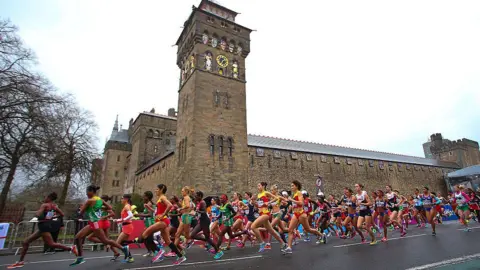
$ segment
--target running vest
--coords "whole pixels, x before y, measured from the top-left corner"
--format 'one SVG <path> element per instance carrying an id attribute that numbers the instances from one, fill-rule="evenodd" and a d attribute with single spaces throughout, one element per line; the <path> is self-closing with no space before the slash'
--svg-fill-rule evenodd
<path id="1" fill-rule="evenodd" d="M 232 212 L 228 206 L 231 204 L 227 203 L 220 207 L 220 211 L 222 215 L 222 220 L 225 221 L 230 219 L 233 218 L 234 213 Z"/>
<path id="2" fill-rule="evenodd" d="M 361 204 L 364 203 L 366 203 L 366 192 L 364 191 L 362 191 L 361 194 L 357 194 L 355 195 L 357 200 L 357 205 L 359 205 L 359 209 L 361 210 L 365 210 L 369 209 L 369 207 L 365 205 Z"/>
<path id="3" fill-rule="evenodd" d="M 428 208 L 432 207 L 434 198 L 429 194 L 428 196 L 427 196 L 423 194 L 422 193 L 421 198 L 422 202 L 425 207 Z"/>
<path id="4" fill-rule="evenodd" d="M 217 221 L 220 215 L 220 209 L 218 205 L 213 205 L 211 208 L 211 218 L 212 222 L 216 221 L 216 219 Z"/>
<path id="5" fill-rule="evenodd" d="M 89 205 L 85 211 L 88 218 L 90 222 L 97 222 L 102 217 L 103 211 L 102 209 L 103 201 L 100 197 L 96 196 L 95 196 L 91 198 L 96 201 L 95 202 L 93 205 Z"/>
<path id="6" fill-rule="evenodd" d="M 129 211 L 125 210 L 125 206 L 123 209 L 122 207 L 121 216 L 121 217 L 123 220 L 128 217 L 128 212 Z M 125 224 L 123 225 L 131 224 L 131 220 L 129 220 L 122 222 Z"/>
<path id="7" fill-rule="evenodd" d="M 260 212 L 263 213 L 267 214 L 269 213 L 268 206 L 269 199 L 265 191 L 263 191 L 257 195 L 257 204 Z"/>
<path id="8" fill-rule="evenodd" d="M 292 207 L 293 207 L 294 210 L 302 209 L 303 211 L 303 208 L 301 204 L 299 203 L 293 203 Z M 293 200 L 298 201 L 299 201 L 299 195 L 301 195 L 301 193 L 302 192 L 298 191 L 294 194 L 293 199 Z"/>
<path id="9" fill-rule="evenodd" d="M 153 224 L 154 222 L 153 214 L 149 215 L 151 216 L 145 217 L 144 218 L 144 223 L 146 228 L 147 228 Z M 145 214 L 149 214 L 149 212 L 147 208 L 145 206 L 143 212 Z"/>
<path id="10" fill-rule="evenodd" d="M 167 218 L 165 211 L 167 209 L 167 205 L 166 205 L 162 202 L 160 198 L 159 198 L 156 205 L 155 218 L 157 222 L 163 220 L 165 218 Z M 156 217 L 161 214 L 165 214 L 164 215 L 163 217 Z"/>
<path id="11" fill-rule="evenodd" d="M 467 204 L 467 196 L 464 192 L 460 191 L 461 192 L 456 192 L 455 195 L 455 200 L 458 205 L 462 206 Z"/>
<path id="12" fill-rule="evenodd" d="M 397 202 L 397 197 L 395 193 L 391 192 L 392 193 L 386 193 L 386 195 L 389 207 L 396 207 L 394 206 Z"/>

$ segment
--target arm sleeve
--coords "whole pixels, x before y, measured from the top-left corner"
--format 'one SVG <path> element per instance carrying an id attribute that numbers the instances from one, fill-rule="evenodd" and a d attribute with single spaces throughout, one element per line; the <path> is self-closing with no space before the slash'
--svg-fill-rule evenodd
<path id="1" fill-rule="evenodd" d="M 127 217 L 124 218 L 123 221 L 127 221 L 133 218 L 133 214 L 130 210 L 129 212 L 128 210 L 127 215 L 128 213 Z"/>

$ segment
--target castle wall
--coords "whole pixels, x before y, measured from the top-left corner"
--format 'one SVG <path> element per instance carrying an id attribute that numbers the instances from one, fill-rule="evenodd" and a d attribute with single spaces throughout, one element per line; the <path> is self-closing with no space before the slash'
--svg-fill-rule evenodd
<path id="1" fill-rule="evenodd" d="M 263 156 L 259 156 L 255 147 L 249 147 L 248 186 L 238 191 L 242 192 L 247 190 L 255 191 L 257 183 L 265 181 L 271 185 L 276 183 L 282 189 L 289 189 L 289 184 L 294 180 L 299 180 L 310 194 L 314 194 L 317 190 L 315 185 L 317 173 L 323 177 L 323 186 L 325 194 L 341 195 L 345 186 L 353 189 L 354 183 L 360 183 L 364 185 L 366 190 L 370 191 L 380 189 L 384 190 L 386 185 L 390 185 L 402 193 L 411 194 L 415 188 L 420 188 L 426 185 L 433 191 L 441 192 L 445 195 L 446 189 L 443 174 L 453 170 L 449 168 L 444 168 L 373 160 L 369 160 L 296 152 L 292 160 L 292 152 L 284 151 L 279 151 L 275 153 L 273 149 L 263 149 Z"/>

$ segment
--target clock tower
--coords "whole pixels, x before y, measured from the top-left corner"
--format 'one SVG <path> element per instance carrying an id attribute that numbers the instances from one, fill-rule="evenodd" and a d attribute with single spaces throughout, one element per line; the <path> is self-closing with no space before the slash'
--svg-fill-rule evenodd
<path id="1" fill-rule="evenodd" d="M 175 190 L 187 184 L 209 195 L 235 191 L 243 191 L 246 186 L 248 163 L 247 128 L 246 117 L 246 85 L 245 60 L 250 51 L 250 36 L 251 30 L 235 22 L 237 13 L 212 1 L 202 0 L 198 8 L 194 6 L 192 12 L 184 25 L 183 30 L 178 40 L 177 64 L 180 69 L 177 128 L 176 159 L 177 173 L 175 179 Z"/>

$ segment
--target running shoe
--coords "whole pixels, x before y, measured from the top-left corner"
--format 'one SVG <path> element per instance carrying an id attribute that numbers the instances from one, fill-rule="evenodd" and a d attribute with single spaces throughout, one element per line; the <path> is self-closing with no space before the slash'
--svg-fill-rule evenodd
<path id="1" fill-rule="evenodd" d="M 224 254 L 223 251 L 220 251 L 216 253 L 214 257 L 215 260 L 217 260 L 221 258 Z"/>
<path id="2" fill-rule="evenodd" d="M 381 241 L 382 242 L 387 242 L 387 238 L 383 237 Z"/>
<path id="3" fill-rule="evenodd" d="M 436 236 L 436 232 L 432 232 L 432 236 Z"/>
<path id="4" fill-rule="evenodd" d="M 71 264 L 69 265 L 72 267 L 85 263 L 85 260 L 81 257 L 77 257 L 79 258 L 75 258 L 77 259 Z"/>
<path id="5" fill-rule="evenodd" d="M 24 267 L 24 263 L 23 261 L 19 261 L 11 265 L 7 266 L 7 269 L 11 269 L 20 268 Z"/>
<path id="6" fill-rule="evenodd" d="M 122 260 L 123 263 L 133 263 L 134 262 L 134 258 L 131 256 L 130 256 L 126 259 Z"/>
<path id="7" fill-rule="evenodd" d="M 465 228 L 464 231 L 466 232 L 470 232 L 473 230 L 470 228 Z"/>
<path id="8" fill-rule="evenodd" d="M 370 246 L 376 245 L 378 243 L 377 240 L 372 241 L 370 242 Z"/>
<path id="9" fill-rule="evenodd" d="M 120 256 L 119 252 L 118 254 L 114 254 L 113 258 L 109 261 L 112 261 L 113 262 L 117 260 Z"/>
<path id="10" fill-rule="evenodd" d="M 367 243 L 367 241 L 364 237 L 361 241 L 362 244 Z"/>
<path id="11" fill-rule="evenodd" d="M 244 248 L 245 246 L 246 245 L 242 242 L 241 242 L 237 244 L 237 247 L 240 248 Z"/>
<path id="12" fill-rule="evenodd" d="M 310 240 L 311 242 L 310 237 L 306 237 L 304 240 L 304 242 L 310 242 Z"/>
<path id="13" fill-rule="evenodd" d="M 285 242 L 281 247 L 280 251 L 281 250 L 283 253 L 284 251 L 284 250 L 288 248 L 288 246 Z"/>
<path id="14" fill-rule="evenodd" d="M 215 249 L 213 247 L 209 250 L 208 251 L 208 252 L 214 255 L 217 253 Z"/>
<path id="15" fill-rule="evenodd" d="M 292 254 L 293 252 L 291 248 L 288 247 L 282 251 L 284 252 L 282 253 L 287 254 Z"/>
<path id="16" fill-rule="evenodd" d="M 186 249 L 188 249 L 192 247 L 194 243 L 194 240 L 189 241 L 191 242 L 187 242 L 186 247 Z"/>
<path id="17" fill-rule="evenodd" d="M 221 250 L 226 251 L 230 250 L 230 247 L 226 246 L 224 246 L 220 248 Z"/>
<path id="18" fill-rule="evenodd" d="M 404 237 L 405 237 L 407 233 L 405 230 L 401 233 L 401 235 L 399 236 Z"/>
<path id="19" fill-rule="evenodd" d="M 164 256 L 165 252 L 163 249 L 160 249 L 155 255 L 150 262 L 155 263 L 159 261 L 163 261 L 164 260 Z"/>
<path id="20" fill-rule="evenodd" d="M 271 243 L 266 243 L 265 246 L 265 250 L 271 250 Z"/>
<path id="21" fill-rule="evenodd" d="M 323 244 L 327 244 L 327 237 L 324 233 L 323 238 Z"/>
<path id="22" fill-rule="evenodd" d="M 323 243 L 324 243 L 323 238 L 319 238 L 316 242 L 317 245 Z"/>
<path id="23" fill-rule="evenodd" d="M 176 259 L 176 261 L 172 264 L 176 265 L 179 265 L 187 260 L 188 259 L 184 256 L 181 257 Z"/>
<path id="24" fill-rule="evenodd" d="M 76 256 L 78 257 L 78 250 L 76 245 L 73 245 L 71 248 L 71 252 Z"/>
<path id="25" fill-rule="evenodd" d="M 423 226 L 421 224 L 417 224 L 417 228 L 419 228 Z"/>
<path id="26" fill-rule="evenodd" d="M 176 255 L 176 253 L 172 251 L 171 251 L 167 253 L 163 256 L 168 257 L 175 257 Z"/>
<path id="27" fill-rule="evenodd" d="M 154 253 L 152 252 L 148 252 L 142 255 L 144 257 L 150 257 L 154 256 Z"/>
<path id="28" fill-rule="evenodd" d="M 265 251 L 265 243 L 261 243 L 259 248 L 258 252 L 261 253 Z"/>

